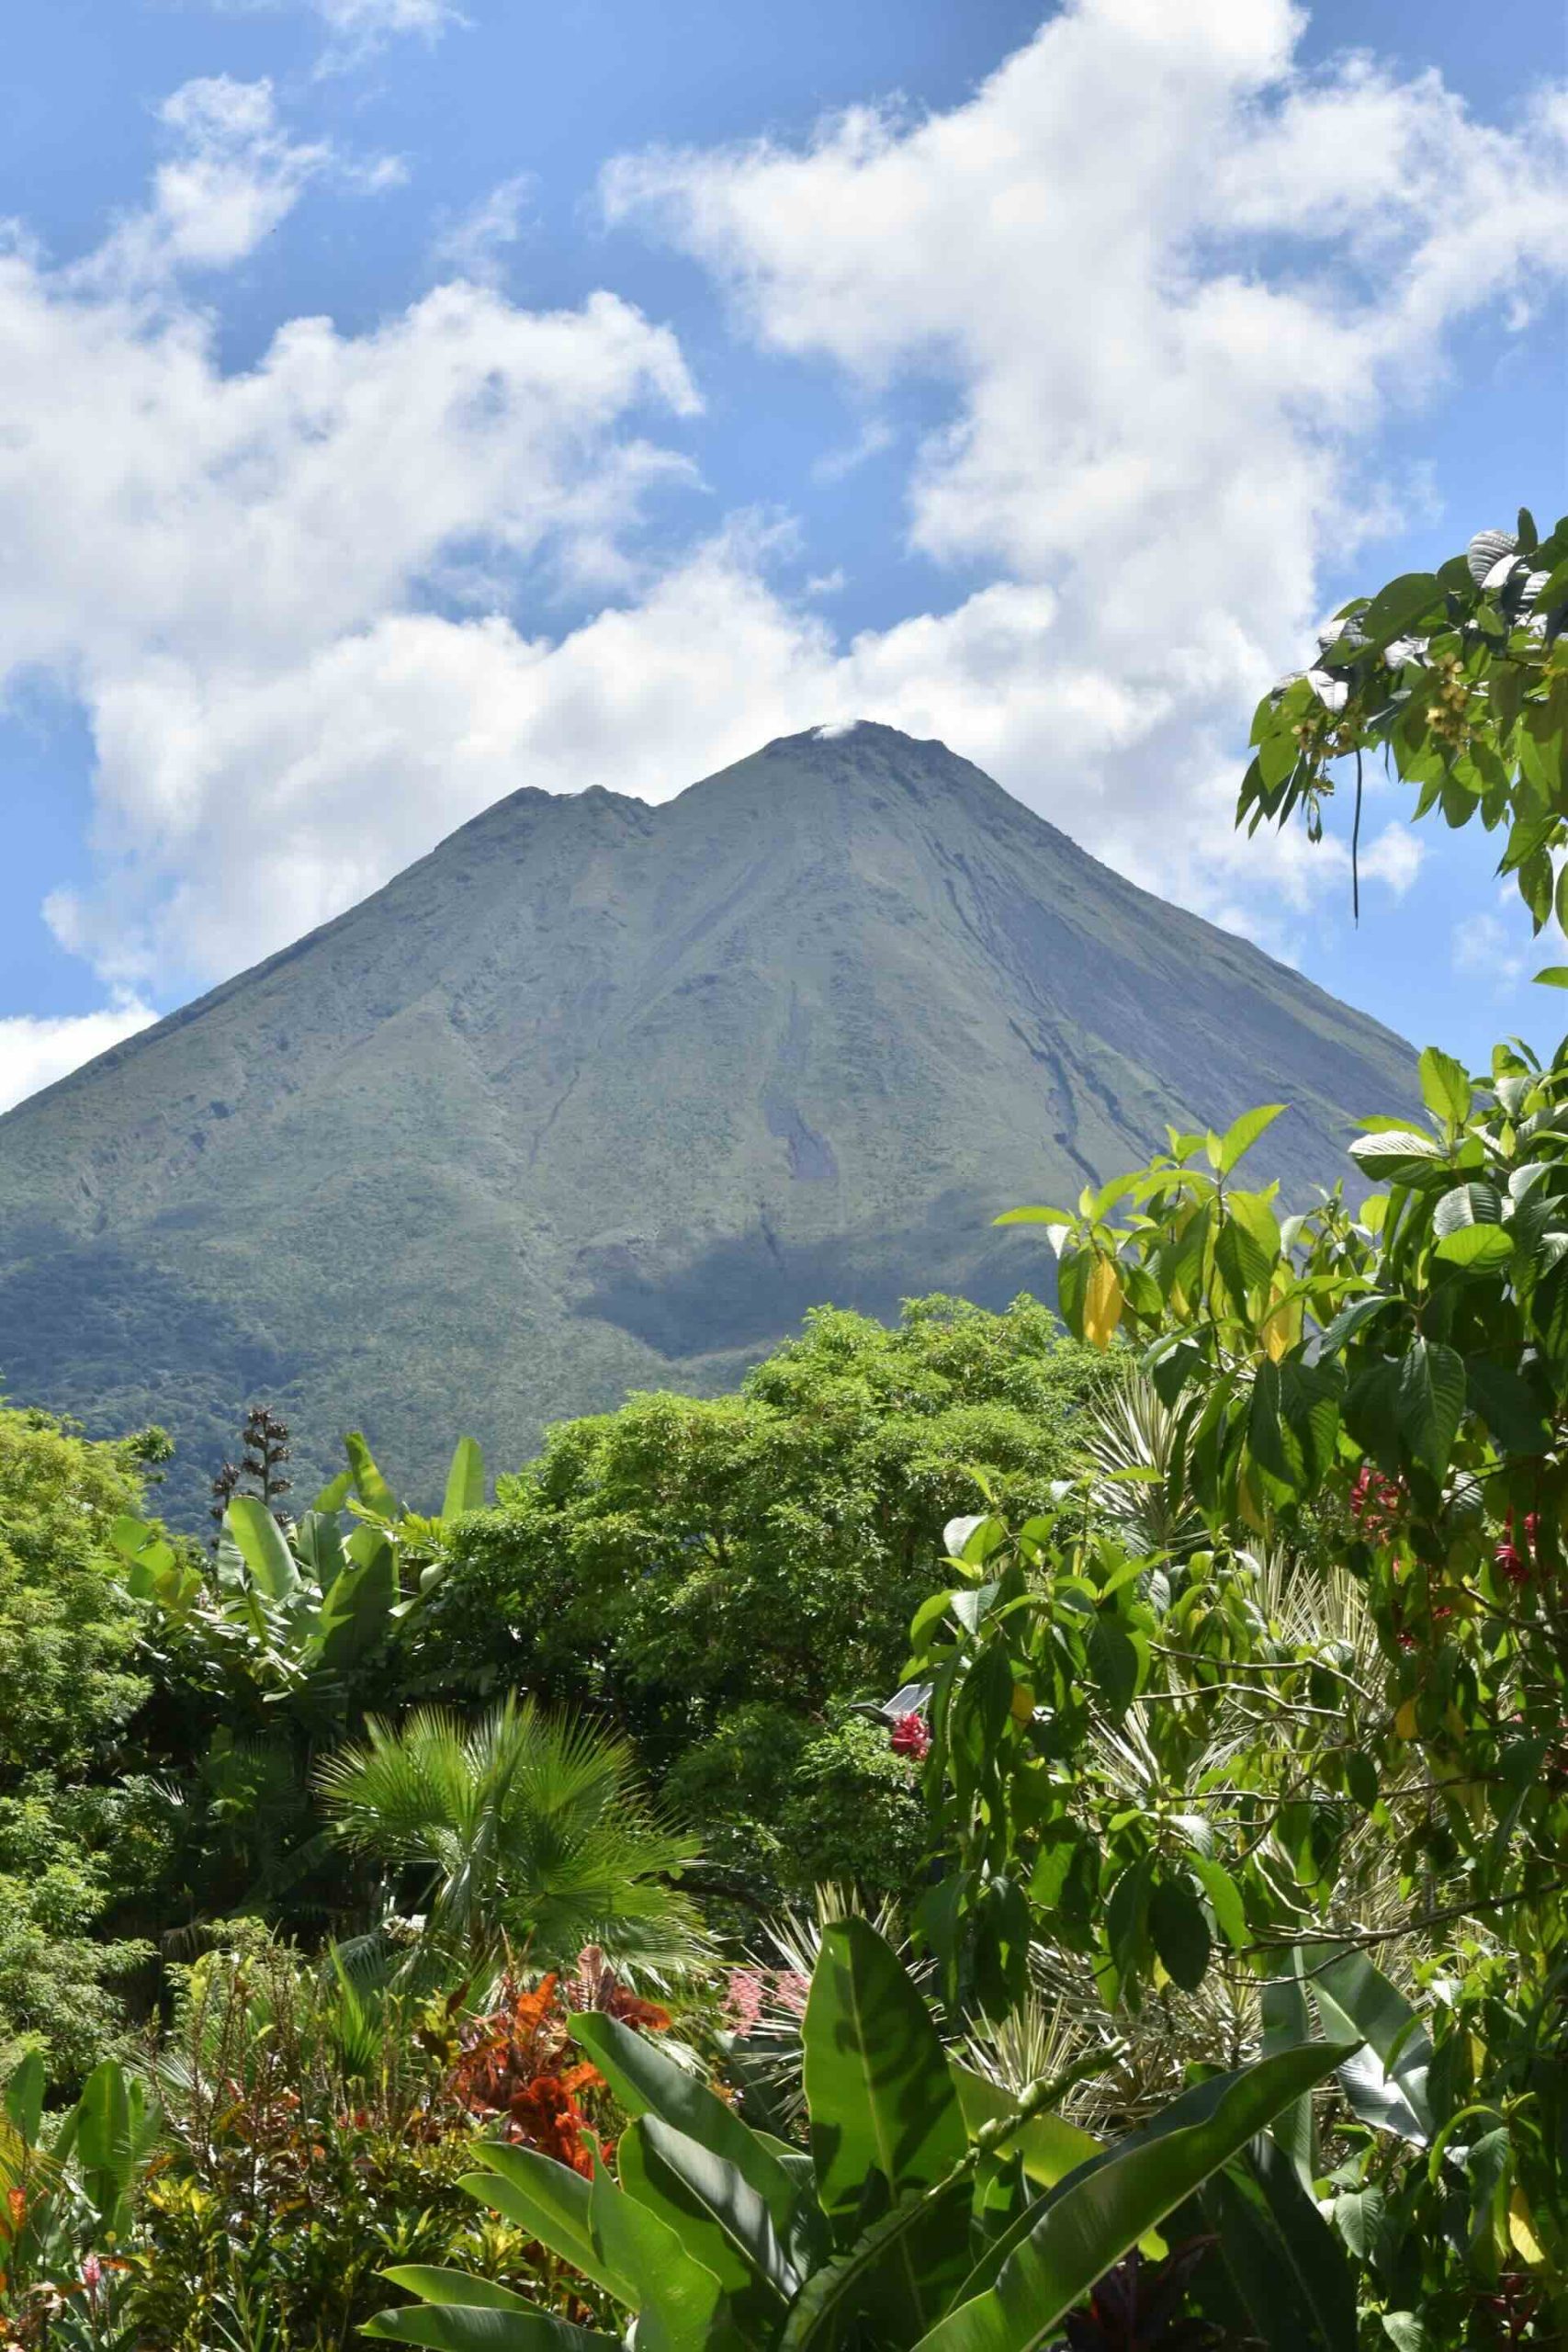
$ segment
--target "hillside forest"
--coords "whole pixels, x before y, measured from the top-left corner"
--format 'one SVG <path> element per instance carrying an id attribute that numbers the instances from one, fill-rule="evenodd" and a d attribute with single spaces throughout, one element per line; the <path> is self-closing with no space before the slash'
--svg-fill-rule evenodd
<path id="1" fill-rule="evenodd" d="M 1568 1041 L 1544 1064 L 1515 1039 L 1477 1073 L 1432 1045 L 1420 1055 L 1421 1122 L 1370 1102 L 1337 1184 L 1293 1200 L 1267 1180 L 1272 1103 L 1064 1203 L 1020 1203 L 1055 1287 L 995 1313 L 933 1290 L 891 1323 L 823 1306 L 725 1397 L 636 1393 L 615 1412 L 555 1424 L 534 1461 L 490 1466 L 456 1427 L 439 1510 L 353 1431 L 324 1490 L 292 1483 L 325 1443 L 258 1401 L 216 1476 L 202 1532 L 159 1510 L 172 1445 L 157 1426 L 101 1442 L 18 1398 L 0 1422 L 0 2340 L 9 2352 L 319 2352 L 374 2340 L 473 2352 L 1438 2352 L 1568 2342 Z M 1441 567 L 1352 600 L 1257 711 L 1237 822 L 1307 828 L 1383 762 L 1418 818 L 1491 835 L 1540 932 L 1568 920 L 1568 520 L 1544 537 L 1527 512 Z"/>

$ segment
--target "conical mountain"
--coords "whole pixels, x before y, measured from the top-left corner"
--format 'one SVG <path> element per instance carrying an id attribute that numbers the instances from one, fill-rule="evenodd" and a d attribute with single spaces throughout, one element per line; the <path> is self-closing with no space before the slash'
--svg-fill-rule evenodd
<path id="1" fill-rule="evenodd" d="M 414 1496 L 429 1497 L 453 1434 L 471 1429 L 501 1464 L 521 1460 L 547 1419 L 611 1405 L 634 1385 L 719 1386 L 823 1299 L 892 1313 L 902 1295 L 944 1287 L 993 1302 L 1050 1282 L 1037 1238 L 989 1226 L 1002 1206 L 1076 1193 L 1162 1145 L 1165 1122 L 1217 1126 L 1262 1100 L 1290 1102 L 1262 1155 L 1292 1195 L 1340 1173 L 1349 1118 L 1411 1100 L 1411 1055 L 1402 1041 L 1246 944 L 1134 888 L 942 745 L 868 724 L 786 738 L 657 808 L 597 788 L 569 798 L 524 788 L 468 825 L 363 904 L 0 1119 L 0 1376 L 10 1395 L 77 1413 L 95 1430 L 164 1420 L 181 1443 L 170 1499 L 188 1511 L 253 1396 L 276 1400 L 296 1423 L 303 1486 L 346 1425 L 362 1425 Z"/>

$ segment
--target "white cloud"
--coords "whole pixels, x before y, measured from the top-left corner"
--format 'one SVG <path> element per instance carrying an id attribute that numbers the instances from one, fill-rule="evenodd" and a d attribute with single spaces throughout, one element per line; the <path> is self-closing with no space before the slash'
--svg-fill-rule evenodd
<path id="1" fill-rule="evenodd" d="M 270 82 L 243 83 L 220 75 L 188 82 L 163 104 L 158 116 L 176 152 L 155 169 L 151 203 L 122 220 L 104 245 L 72 274 L 79 290 L 123 291 L 154 284 L 175 270 L 226 268 L 246 257 L 291 210 L 307 183 L 332 160 L 328 145 L 293 142 L 279 130 Z"/>
<path id="2" fill-rule="evenodd" d="M 1452 935 L 1452 963 L 1457 973 L 1485 982 L 1493 997 L 1509 997 L 1525 976 L 1530 963 L 1533 942 L 1516 887 L 1511 879 L 1498 893 L 1502 912 L 1483 911 L 1459 921 Z"/>
<path id="3" fill-rule="evenodd" d="M 912 376 L 948 392 L 949 420 L 928 437 L 908 487 L 910 543 L 937 560 L 991 567 L 1016 600 L 895 629 L 888 649 L 922 635 L 932 681 L 960 673 L 947 718 L 975 730 L 956 740 L 1113 861 L 1148 877 L 1153 819 L 1165 887 L 1211 903 L 1227 865 L 1237 722 L 1313 620 L 1321 570 L 1396 514 L 1398 494 L 1376 477 L 1377 433 L 1392 413 L 1442 377 L 1447 330 L 1484 306 L 1516 325 L 1568 254 L 1568 152 L 1561 102 L 1537 101 L 1507 133 L 1479 125 L 1433 74 L 1403 82 L 1360 57 L 1309 76 L 1293 61 L 1303 19 L 1286 0 L 1071 0 L 964 106 L 926 119 L 863 107 L 829 119 L 809 141 L 620 158 L 602 183 L 610 219 L 642 221 L 703 260 L 729 292 L 740 327 L 766 350 L 840 368 L 860 395 Z"/>
<path id="4" fill-rule="evenodd" d="M 1280 0 L 1077 0 L 961 107 L 917 122 L 862 108 L 804 145 L 623 161 L 605 184 L 612 210 L 660 223 L 725 278 L 749 332 L 773 351 L 829 361 L 852 381 L 852 432 L 878 387 L 915 376 L 947 390 L 952 413 L 908 477 L 908 536 L 930 557 L 964 565 L 965 588 L 847 642 L 783 580 L 850 555 L 741 520 L 653 560 L 637 527 L 646 491 L 686 466 L 646 420 L 692 415 L 697 402 L 674 337 L 607 292 L 561 313 L 526 311 L 467 274 L 359 335 L 296 318 L 248 370 L 224 373 L 211 318 L 166 277 L 154 295 L 123 227 L 92 270 L 51 273 L 21 247 L 0 254 L 0 675 L 42 665 L 79 694 L 96 737 L 98 885 L 51 901 L 56 931 L 127 989 L 231 972 L 336 911 L 521 782 L 570 792 L 596 782 L 659 799 L 778 733 L 868 717 L 943 738 L 1134 878 L 1283 945 L 1321 891 L 1348 881 L 1344 844 L 1231 836 L 1237 748 L 1252 697 L 1303 641 L 1323 565 L 1397 508 L 1367 457 L 1394 404 L 1441 374 L 1447 327 L 1481 303 L 1521 306 L 1568 251 L 1562 109 L 1500 134 L 1475 124 L 1431 76 L 1401 85 L 1360 62 L 1306 77 L 1291 62 L 1297 22 Z M 193 173 L 243 164 L 253 193 L 224 196 L 207 248 L 238 254 L 321 164 L 282 135 L 269 107 L 229 95 L 171 117 Z M 187 266 L 198 211 L 160 180 L 143 242 Z M 1395 824 L 1367 847 L 1362 871 L 1381 888 L 1408 888 L 1417 844 Z M 575 629 L 550 625 L 562 580 L 605 601 Z"/>
<path id="5" fill-rule="evenodd" d="M 142 986 L 162 970 L 226 970 L 298 928 L 320 867 L 341 858 L 342 889 L 443 827 L 441 807 L 399 808 L 394 780 L 360 808 L 357 757 L 335 774 L 316 756 L 303 800 L 276 760 L 275 710 L 336 676 L 352 695 L 353 650 L 483 559 L 541 584 L 629 578 L 622 540 L 648 486 L 682 465 L 636 430 L 641 410 L 690 413 L 696 401 L 673 338 L 608 293 L 565 312 L 528 312 L 470 283 L 442 286 L 371 332 L 345 337 L 323 318 L 290 321 L 249 371 L 223 373 L 210 314 L 184 302 L 173 279 L 148 290 L 149 254 L 194 255 L 183 196 L 161 178 L 152 205 L 86 265 L 51 274 L 26 249 L 0 253 L 0 677 L 40 668 L 69 683 L 87 708 L 97 752 L 96 837 L 105 880 L 82 906 L 63 894 L 50 902 L 55 927 L 118 985 Z M 217 139 L 265 163 L 276 145 L 269 97 L 227 84 L 185 92 L 173 114 L 202 154 Z M 256 232 L 258 212 L 234 199 L 220 245 L 232 258 Z M 254 864 L 278 871 L 278 898 L 264 905 L 244 880 Z M 364 817 L 367 844 L 344 843 L 344 809 Z M 281 829 L 274 852 L 257 861 L 256 840 L 269 824 Z M 197 909 L 187 929 L 170 926 L 188 899 Z"/>
<path id="6" fill-rule="evenodd" d="M 271 13 L 297 5 L 321 19 L 342 46 L 341 51 L 366 51 L 390 38 L 412 33 L 434 39 L 449 27 L 466 21 L 455 0 L 209 0 L 220 13 L 235 15 Z"/>
<path id="7" fill-rule="evenodd" d="M 433 256 L 439 266 L 473 283 L 494 284 L 502 277 L 509 251 L 523 236 L 524 214 L 535 184 L 533 175 L 525 174 L 502 182 L 468 212 L 443 229 L 433 245 Z"/>
<path id="8" fill-rule="evenodd" d="M 159 1016 L 146 1005 L 129 999 L 115 1007 L 85 1015 L 40 1018 L 28 1016 L 0 1017 L 0 1114 L 152 1023 Z"/>

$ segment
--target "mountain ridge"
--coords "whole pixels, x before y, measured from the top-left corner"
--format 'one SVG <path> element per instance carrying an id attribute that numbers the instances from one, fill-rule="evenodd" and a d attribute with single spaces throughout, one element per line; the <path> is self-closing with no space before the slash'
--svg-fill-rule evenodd
<path id="1" fill-rule="evenodd" d="M 1047 1280 L 1037 1249 L 989 1227 L 996 1210 L 1132 1166 L 1163 1140 L 1163 1123 L 1221 1125 L 1258 1100 L 1292 1101 L 1273 1138 L 1273 1164 L 1294 1189 L 1337 1175 L 1348 1115 L 1413 1102 L 1410 1048 L 1254 947 L 1138 890 L 944 746 L 868 725 L 787 736 L 657 805 L 596 786 L 570 797 L 519 787 L 363 901 L 0 1119 L 0 1370 L 9 1389 L 105 1424 L 169 1419 L 183 1444 L 176 1494 L 186 1509 L 251 1389 L 273 1395 L 324 1464 L 338 1429 L 362 1422 L 421 1492 L 457 1421 L 515 1460 L 547 1419 L 611 1404 L 631 1385 L 722 1385 L 819 1298 L 891 1313 L 900 1295 L 945 1286 L 998 1301 Z"/>

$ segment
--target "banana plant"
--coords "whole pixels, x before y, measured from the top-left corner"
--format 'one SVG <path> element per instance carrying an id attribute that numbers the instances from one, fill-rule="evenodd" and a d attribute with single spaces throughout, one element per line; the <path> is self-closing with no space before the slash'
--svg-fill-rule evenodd
<path id="1" fill-rule="evenodd" d="M 20 2302 L 31 2282 L 72 2269 L 85 2251 L 105 2256 L 128 2242 L 133 2227 L 136 2195 L 159 2139 L 159 2115 L 141 2081 L 116 2060 L 105 2060 L 89 2075 L 74 2106 L 46 2129 L 44 2065 L 36 2050 L 23 2057 L 0 2094 L 0 2312 Z"/>
<path id="2" fill-rule="evenodd" d="M 208 1604 L 250 1652 L 264 1680 L 288 1687 L 318 1673 L 340 1674 L 367 1655 L 395 1620 L 417 1606 L 445 1571 L 447 1522 L 484 1501 L 484 1460 L 476 1441 L 464 1437 L 456 1447 L 439 1518 L 411 1512 L 397 1498 L 359 1432 L 350 1432 L 344 1442 L 349 1463 L 297 1522 L 286 1528 L 255 1496 L 236 1495 L 225 1511 L 212 1571 L 213 1584 L 156 1526 L 129 1514 L 115 1521 L 110 1539 L 129 1567 L 129 1589 L 180 1618 Z M 341 1521 L 345 1510 L 355 1523 L 345 1535 Z"/>
<path id="3" fill-rule="evenodd" d="M 378 2340 L 466 2352 L 550 2352 L 619 2341 L 645 2352 L 843 2352 L 870 2344 L 900 2352 L 1035 2352 L 1100 2278 L 1287 2109 L 1348 2058 L 1356 2044 L 1318 2042 L 1278 2052 L 1184 2091 L 1153 2123 L 1092 2154 L 1050 2113 L 1066 2085 L 1043 2081 L 998 2110 L 994 2086 L 978 2098 L 945 2054 L 925 2002 L 887 1942 L 863 1919 L 850 1917 L 825 1928 L 803 2023 L 808 2154 L 750 2128 L 725 2100 L 623 2023 L 601 2013 L 574 2018 L 572 2029 L 630 2116 L 613 2177 L 593 2148 L 592 2178 L 525 2148 L 485 2142 L 475 2150 L 485 2168 L 463 2186 L 573 2266 L 628 2315 L 622 2336 L 566 2324 L 502 2285 L 446 2269 L 403 2266 L 384 2275 L 420 2300 L 379 2313 L 365 2332 Z"/>

